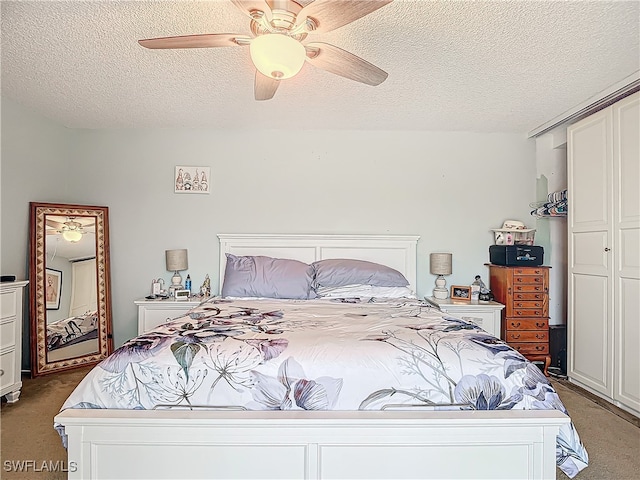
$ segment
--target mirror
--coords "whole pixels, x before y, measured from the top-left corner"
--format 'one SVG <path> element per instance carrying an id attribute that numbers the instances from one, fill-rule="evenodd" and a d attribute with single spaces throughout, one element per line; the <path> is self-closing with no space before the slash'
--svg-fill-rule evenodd
<path id="1" fill-rule="evenodd" d="M 109 355 L 113 348 L 111 320 L 108 207 L 30 202 L 30 268 L 31 326 L 31 376 L 37 376 L 98 363 Z"/>

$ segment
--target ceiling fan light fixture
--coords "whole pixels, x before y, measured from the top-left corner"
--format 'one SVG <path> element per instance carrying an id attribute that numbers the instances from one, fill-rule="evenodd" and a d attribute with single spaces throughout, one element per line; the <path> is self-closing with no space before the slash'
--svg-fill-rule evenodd
<path id="1" fill-rule="evenodd" d="M 306 56 L 306 51 L 304 46 L 298 41 L 286 35 L 276 33 L 259 36 L 252 40 L 250 47 L 250 53 L 252 61 L 259 72 L 268 77 L 279 80 L 292 77 L 298 73 L 304 64 Z"/>
<path id="2" fill-rule="evenodd" d="M 78 230 L 73 229 L 75 230 L 66 230 L 62 232 L 62 235 L 65 240 L 74 243 L 80 241 L 82 237 L 82 233 Z"/>

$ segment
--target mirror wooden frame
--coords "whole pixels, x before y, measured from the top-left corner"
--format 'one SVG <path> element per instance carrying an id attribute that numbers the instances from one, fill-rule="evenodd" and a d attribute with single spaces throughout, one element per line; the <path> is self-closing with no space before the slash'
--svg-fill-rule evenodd
<path id="1" fill-rule="evenodd" d="M 109 232 L 108 207 L 65 204 L 30 202 L 30 257 L 29 262 L 31 339 L 31 373 L 33 377 L 96 364 L 108 356 L 113 349 L 111 306 Z M 95 250 L 97 290 L 96 294 L 97 336 L 97 351 L 84 355 L 48 361 L 47 309 L 46 296 L 46 271 L 47 267 L 46 256 L 46 215 L 57 216 L 74 217 L 95 216 Z"/>

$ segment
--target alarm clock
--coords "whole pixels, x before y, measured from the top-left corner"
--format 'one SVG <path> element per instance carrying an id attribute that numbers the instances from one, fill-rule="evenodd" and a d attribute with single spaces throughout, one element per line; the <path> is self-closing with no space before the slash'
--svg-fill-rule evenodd
<path id="1" fill-rule="evenodd" d="M 182 289 L 180 290 L 175 290 L 174 295 L 175 296 L 175 300 L 179 301 L 180 300 L 187 300 L 190 298 L 190 294 L 191 294 L 190 290 Z"/>

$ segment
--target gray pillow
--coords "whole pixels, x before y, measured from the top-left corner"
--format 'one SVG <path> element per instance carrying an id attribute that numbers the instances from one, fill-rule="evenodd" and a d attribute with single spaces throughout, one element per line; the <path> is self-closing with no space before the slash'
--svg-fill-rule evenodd
<path id="1" fill-rule="evenodd" d="M 312 263 L 315 273 L 315 287 L 338 287 L 357 284 L 362 285 L 369 285 L 385 287 L 401 287 L 409 285 L 408 280 L 399 271 L 383 265 L 367 261 L 348 259 L 325 259 Z"/>
<path id="2" fill-rule="evenodd" d="M 221 292 L 223 297 L 260 297 L 286 299 L 308 299 L 317 297 L 312 287 L 313 275 L 313 268 L 308 264 L 295 260 L 274 258 L 263 256 L 238 256 L 226 253 L 227 263 Z"/>

